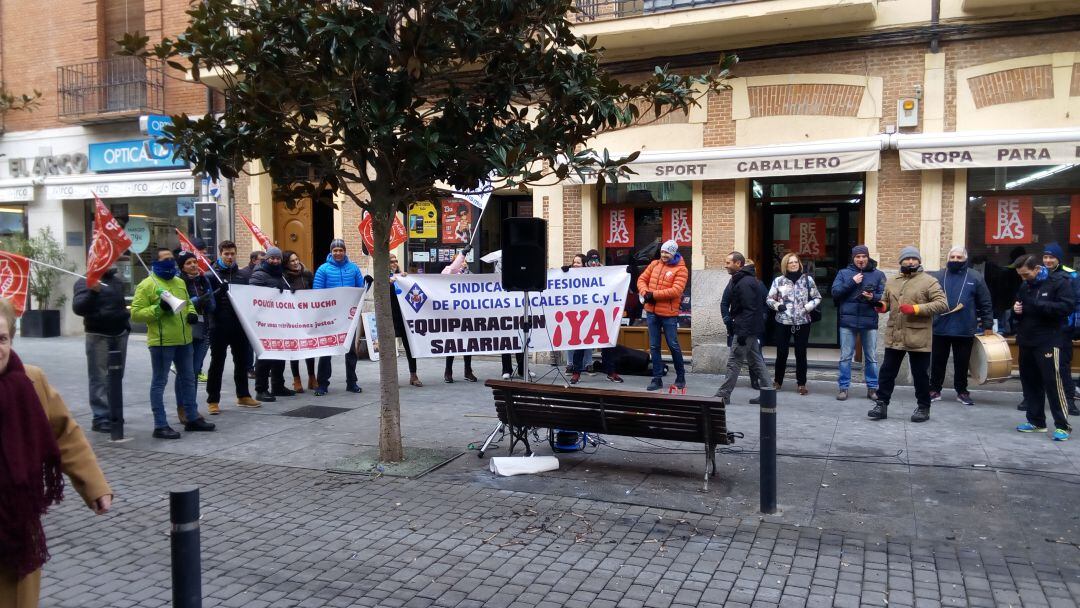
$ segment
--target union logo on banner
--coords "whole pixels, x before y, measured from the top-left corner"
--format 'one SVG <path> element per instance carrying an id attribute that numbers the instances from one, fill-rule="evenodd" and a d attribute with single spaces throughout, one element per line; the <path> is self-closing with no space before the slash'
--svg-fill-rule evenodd
<path id="1" fill-rule="evenodd" d="M 1010 197 L 987 197 L 986 202 L 985 235 L 985 244 L 1029 244 L 1033 242 L 1032 227 L 1032 200 L 1030 196 L 1014 196 Z"/>
<path id="2" fill-rule="evenodd" d="M 663 209 L 663 240 L 675 240 L 679 246 L 690 246 L 692 243 L 691 210 L 690 206 L 665 206 Z"/>
<path id="3" fill-rule="evenodd" d="M 609 206 L 603 208 L 602 221 L 604 228 L 604 247 L 633 247 L 634 237 L 633 209 L 629 207 Z"/>

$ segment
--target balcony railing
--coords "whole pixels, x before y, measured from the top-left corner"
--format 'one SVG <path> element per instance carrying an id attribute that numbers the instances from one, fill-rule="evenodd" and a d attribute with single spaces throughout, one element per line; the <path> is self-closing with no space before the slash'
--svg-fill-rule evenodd
<path id="1" fill-rule="evenodd" d="M 576 0 L 575 5 L 579 11 L 574 16 L 574 20 L 578 22 L 591 22 L 690 9 L 745 2 L 746 0 Z"/>
<path id="2" fill-rule="evenodd" d="M 163 113 L 164 71 L 161 60 L 129 57 L 118 57 L 107 59 L 58 67 L 58 115 L 61 120 L 80 123 L 106 122 L 149 113 Z"/>

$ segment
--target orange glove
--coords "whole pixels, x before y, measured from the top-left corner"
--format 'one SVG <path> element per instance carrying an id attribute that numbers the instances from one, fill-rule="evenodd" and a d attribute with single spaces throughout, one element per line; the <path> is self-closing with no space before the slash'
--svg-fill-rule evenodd
<path id="1" fill-rule="evenodd" d="M 918 314 L 919 310 L 918 305 L 902 304 L 900 307 L 900 311 L 902 314 L 911 315 Z"/>

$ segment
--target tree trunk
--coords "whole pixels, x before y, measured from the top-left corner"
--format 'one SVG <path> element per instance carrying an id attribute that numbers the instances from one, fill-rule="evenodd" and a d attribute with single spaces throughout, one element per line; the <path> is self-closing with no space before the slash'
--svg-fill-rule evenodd
<path id="1" fill-rule="evenodd" d="M 391 307 L 392 290 L 389 281 L 389 237 L 396 206 L 393 201 L 378 198 L 372 195 L 371 208 L 375 246 L 373 253 L 373 282 L 376 323 L 382 355 L 379 360 L 380 405 L 379 458 L 381 462 L 399 462 L 404 460 L 400 423 L 400 408 L 395 335 Z"/>

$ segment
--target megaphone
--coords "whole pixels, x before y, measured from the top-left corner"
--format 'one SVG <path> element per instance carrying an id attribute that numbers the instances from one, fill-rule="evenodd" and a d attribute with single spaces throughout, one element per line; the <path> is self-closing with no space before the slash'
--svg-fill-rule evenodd
<path id="1" fill-rule="evenodd" d="M 161 300 L 165 302 L 172 310 L 173 313 L 178 313 L 184 306 L 187 300 L 180 299 L 175 296 L 168 290 L 164 290 L 161 294 Z"/>

